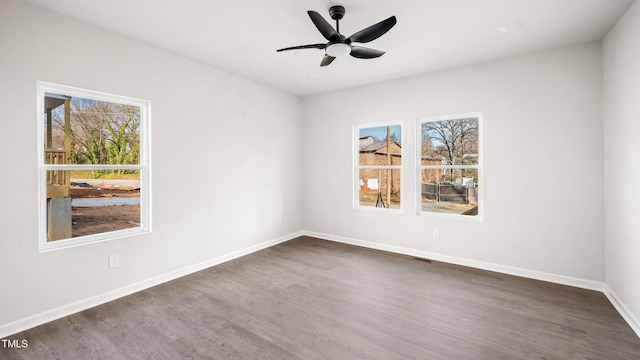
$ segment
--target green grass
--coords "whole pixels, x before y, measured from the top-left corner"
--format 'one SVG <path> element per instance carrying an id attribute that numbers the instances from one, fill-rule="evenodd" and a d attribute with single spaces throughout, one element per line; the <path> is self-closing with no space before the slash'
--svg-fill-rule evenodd
<path id="1" fill-rule="evenodd" d="M 96 171 L 95 173 L 90 170 L 71 170 L 71 179 L 107 179 L 114 180 L 112 179 L 127 180 L 136 180 L 141 178 L 139 172 L 129 173 L 120 174 L 115 172 L 110 172 L 104 173 Z"/>

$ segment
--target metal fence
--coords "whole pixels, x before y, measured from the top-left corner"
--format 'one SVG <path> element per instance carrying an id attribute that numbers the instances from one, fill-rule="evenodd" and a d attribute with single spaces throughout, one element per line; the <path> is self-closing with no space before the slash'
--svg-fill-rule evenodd
<path id="1" fill-rule="evenodd" d="M 460 203 L 464 203 L 466 204 L 470 202 L 470 189 L 467 185 L 448 183 L 422 183 L 422 198 L 437 201 L 444 201 Z"/>

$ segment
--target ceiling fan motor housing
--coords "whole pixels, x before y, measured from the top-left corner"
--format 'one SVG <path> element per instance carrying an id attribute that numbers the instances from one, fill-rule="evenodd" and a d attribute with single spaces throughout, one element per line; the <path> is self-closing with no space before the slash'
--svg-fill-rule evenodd
<path id="1" fill-rule="evenodd" d="M 344 16 L 345 12 L 345 8 L 343 6 L 338 5 L 330 7 L 329 12 L 331 18 L 335 20 L 341 20 Z"/>

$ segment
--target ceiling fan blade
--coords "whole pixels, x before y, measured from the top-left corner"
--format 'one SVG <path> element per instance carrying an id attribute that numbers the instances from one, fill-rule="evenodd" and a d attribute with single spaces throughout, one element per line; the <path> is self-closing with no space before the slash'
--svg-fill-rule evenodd
<path id="1" fill-rule="evenodd" d="M 376 39 L 384 34 L 392 28 L 396 23 L 396 17 L 392 16 L 387 19 L 380 22 L 364 29 L 350 36 L 347 41 L 363 43 L 369 42 Z"/>
<path id="2" fill-rule="evenodd" d="M 324 49 L 326 48 L 326 44 L 311 44 L 309 45 L 305 45 L 290 47 L 279 49 L 276 51 L 278 52 L 290 50 L 305 49 Z"/>
<path id="3" fill-rule="evenodd" d="M 377 50 L 359 46 L 351 46 L 351 51 L 350 55 L 356 58 L 367 59 L 379 57 L 385 53 L 384 51 Z"/>
<path id="4" fill-rule="evenodd" d="M 308 14 L 314 24 L 321 33 L 326 39 L 331 41 L 333 40 L 337 40 L 340 36 L 338 32 L 318 13 L 310 10 Z"/>
<path id="5" fill-rule="evenodd" d="M 332 63 L 335 59 L 336 58 L 325 54 L 321 62 L 321 67 L 327 66 Z"/>

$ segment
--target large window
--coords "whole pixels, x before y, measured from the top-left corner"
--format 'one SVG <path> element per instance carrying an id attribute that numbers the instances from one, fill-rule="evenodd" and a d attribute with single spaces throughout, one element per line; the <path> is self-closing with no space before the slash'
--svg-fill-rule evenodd
<path id="1" fill-rule="evenodd" d="M 482 168 L 481 131 L 482 115 L 478 113 L 469 113 L 423 119 L 418 122 L 418 148 L 417 165 L 418 171 L 417 182 L 419 186 L 418 191 L 418 213 L 446 217 L 476 219 L 482 219 Z"/>
<path id="2" fill-rule="evenodd" d="M 149 130 L 149 103 L 145 101 L 47 83 L 37 82 L 38 102 L 39 238 L 39 247 L 41 251 L 100 241 L 150 231 Z"/>
<path id="3" fill-rule="evenodd" d="M 392 209 L 397 210 L 401 209 L 401 202 L 402 128 L 400 124 L 393 123 L 371 126 L 360 126 L 355 128 L 355 176 L 354 202 L 356 208 L 369 208 Z"/>

